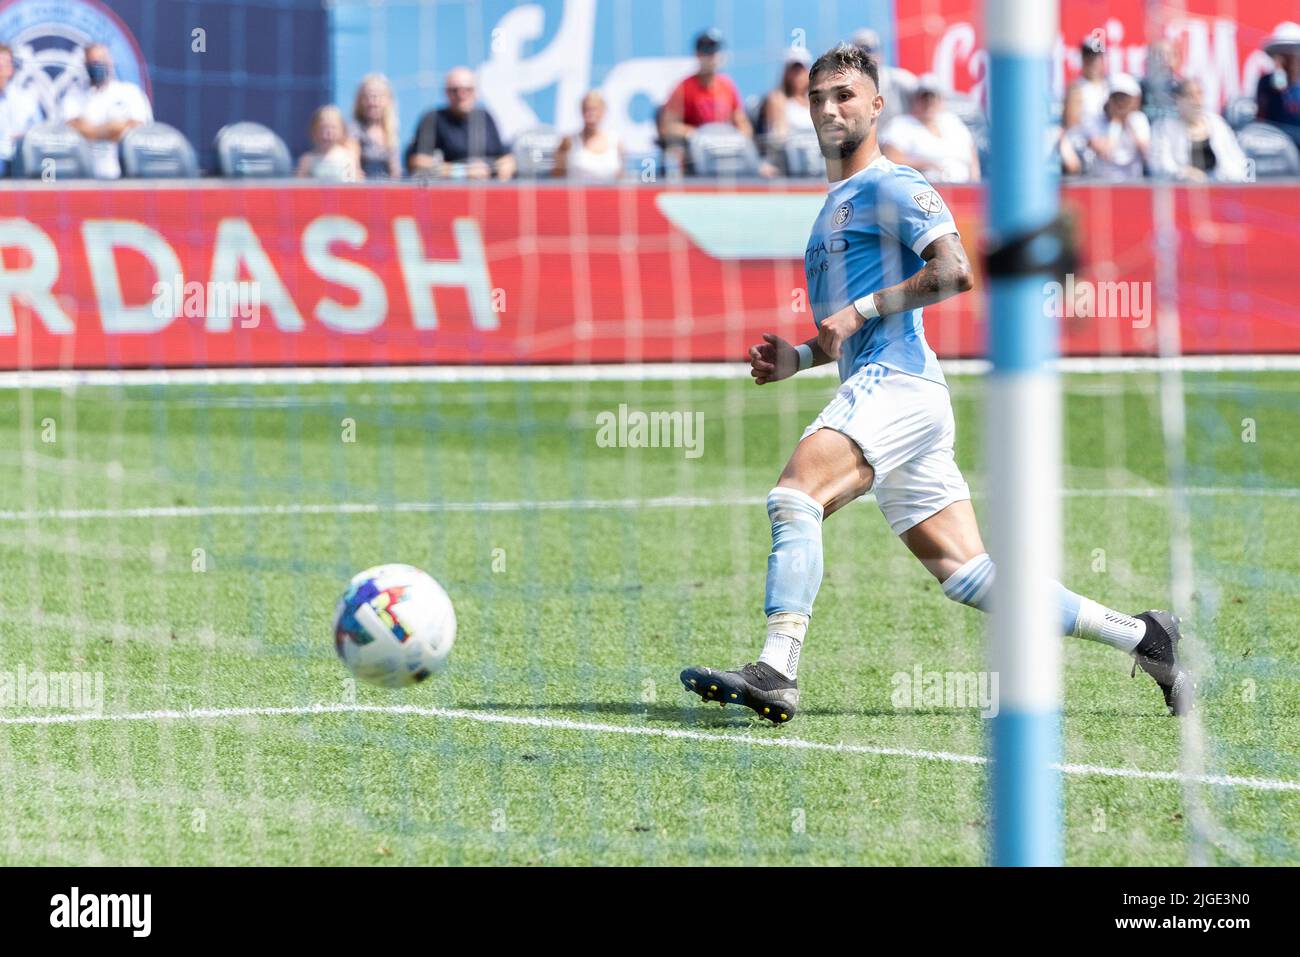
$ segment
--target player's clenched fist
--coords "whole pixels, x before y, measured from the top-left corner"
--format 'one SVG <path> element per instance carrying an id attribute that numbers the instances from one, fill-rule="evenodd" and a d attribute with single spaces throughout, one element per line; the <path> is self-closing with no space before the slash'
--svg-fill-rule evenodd
<path id="1" fill-rule="evenodd" d="M 841 355 L 844 343 L 860 329 L 865 320 L 852 303 L 823 320 L 818 330 L 818 347 L 831 359 L 838 359 Z"/>
<path id="2" fill-rule="evenodd" d="M 794 375 L 798 370 L 798 355 L 794 346 L 774 334 L 763 334 L 764 343 L 751 346 L 748 355 L 751 366 L 751 374 L 759 385 L 784 379 Z"/>

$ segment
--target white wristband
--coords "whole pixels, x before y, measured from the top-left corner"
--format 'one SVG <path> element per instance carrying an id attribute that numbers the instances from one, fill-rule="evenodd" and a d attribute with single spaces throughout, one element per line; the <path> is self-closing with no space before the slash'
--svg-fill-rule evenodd
<path id="1" fill-rule="evenodd" d="M 872 319 L 878 317 L 880 314 L 875 304 L 874 293 L 871 293 L 854 301 L 853 305 L 857 312 L 865 319 Z"/>
<path id="2" fill-rule="evenodd" d="M 798 364 L 797 371 L 802 371 L 811 367 L 813 360 L 813 355 L 811 347 L 805 343 L 801 343 L 795 347 L 798 357 Z"/>

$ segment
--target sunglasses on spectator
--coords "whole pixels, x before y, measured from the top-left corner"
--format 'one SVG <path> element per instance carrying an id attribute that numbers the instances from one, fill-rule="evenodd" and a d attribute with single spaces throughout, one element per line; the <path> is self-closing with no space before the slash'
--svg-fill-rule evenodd
<path id="1" fill-rule="evenodd" d="M 475 88 L 470 85 L 466 85 L 462 86 L 448 86 L 445 91 L 448 93 L 465 92 L 472 92 Z"/>

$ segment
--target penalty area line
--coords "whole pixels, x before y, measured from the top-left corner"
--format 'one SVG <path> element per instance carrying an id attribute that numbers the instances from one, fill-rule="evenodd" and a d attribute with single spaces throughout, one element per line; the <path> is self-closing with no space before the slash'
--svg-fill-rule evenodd
<path id="1" fill-rule="evenodd" d="M 75 521 L 129 519 L 170 519 L 228 517 L 406 513 L 477 513 L 500 512 L 604 511 L 763 506 L 766 496 L 664 496 L 639 499 L 564 499 L 402 502 L 356 502 L 151 506 L 111 508 L 84 508 L 0 510 L 0 523 L 52 520 Z M 1300 498 L 1300 487 L 1259 487 L 1193 486 L 1184 490 L 1190 497 Z M 1156 499 L 1172 494 L 1164 487 L 1064 488 L 1059 493 L 1063 499 L 1117 498 Z M 875 500 L 870 492 L 859 501 Z"/>
<path id="2" fill-rule="evenodd" d="M 684 728 L 666 728 L 579 721 L 570 719 L 512 715 L 464 709 L 409 705 L 317 704 L 309 706 L 218 708 L 97 714 L 87 712 L 40 715 L 0 716 L 0 725 L 64 725 L 69 724 L 192 720 L 334 714 L 368 714 L 397 715 L 576 732 L 658 738 L 867 756 L 908 758 L 954 764 L 987 765 L 987 757 L 934 750 L 823 742 L 791 737 L 766 737 L 698 731 Z M 1189 778 L 1176 771 L 1159 771 L 1070 763 L 1052 765 L 1065 775 L 1107 777 L 1184 783 Z M 1300 791 L 1300 781 L 1211 774 L 1195 776 L 1194 782 L 1212 786 L 1264 791 Z"/>

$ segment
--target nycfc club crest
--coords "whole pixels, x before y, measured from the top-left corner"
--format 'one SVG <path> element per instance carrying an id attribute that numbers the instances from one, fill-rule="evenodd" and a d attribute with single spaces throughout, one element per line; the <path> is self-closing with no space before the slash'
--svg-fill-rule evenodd
<path id="1" fill-rule="evenodd" d="M 833 228 L 839 228 L 843 226 L 852 218 L 853 212 L 852 202 L 846 201 L 836 208 L 832 218 L 832 222 Z"/>
<path id="2" fill-rule="evenodd" d="M 931 190 L 927 190 L 914 195 L 914 200 L 923 211 L 928 215 L 932 215 L 938 212 L 942 209 L 942 202 L 937 192 Z"/>
<path id="3" fill-rule="evenodd" d="M 16 70 L 12 82 L 33 95 L 47 118 L 60 117 L 60 105 L 70 89 L 85 88 L 87 82 L 81 49 L 91 41 L 105 44 L 112 56 L 116 78 L 139 85 L 148 95 L 151 91 L 146 64 L 134 37 L 126 26 L 108 6 L 98 0 L 47 0 L 37 3 L 26 0 L 0 0 L 0 36 L 13 48 Z"/>

